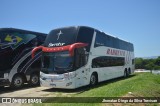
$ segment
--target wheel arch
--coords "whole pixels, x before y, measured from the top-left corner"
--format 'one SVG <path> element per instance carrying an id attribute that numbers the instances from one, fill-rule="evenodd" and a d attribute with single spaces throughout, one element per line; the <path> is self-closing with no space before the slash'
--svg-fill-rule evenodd
<path id="1" fill-rule="evenodd" d="M 95 70 L 94 73 L 93 71 L 91 75 L 94 74 L 95 74 L 95 75 L 97 79 L 97 84 L 99 80 L 98 74 Z"/>

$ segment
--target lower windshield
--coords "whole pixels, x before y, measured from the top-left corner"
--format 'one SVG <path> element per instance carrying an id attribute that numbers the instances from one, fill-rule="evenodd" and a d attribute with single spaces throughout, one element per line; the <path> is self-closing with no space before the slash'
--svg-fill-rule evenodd
<path id="1" fill-rule="evenodd" d="M 45 73 L 52 74 L 50 73 L 55 73 L 60 74 L 65 73 L 69 71 L 72 71 L 73 67 L 73 57 L 70 56 L 68 51 L 62 51 L 64 52 L 59 52 L 47 53 L 43 53 L 42 56 L 42 69 L 41 71 Z"/>

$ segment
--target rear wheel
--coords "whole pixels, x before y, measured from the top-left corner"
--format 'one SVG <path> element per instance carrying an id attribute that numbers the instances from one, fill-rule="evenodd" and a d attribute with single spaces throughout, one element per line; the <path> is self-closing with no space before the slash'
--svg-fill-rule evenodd
<path id="1" fill-rule="evenodd" d="M 39 85 L 39 75 L 37 74 L 32 74 L 30 78 L 30 85 L 36 86 L 34 85 Z"/>
<path id="2" fill-rule="evenodd" d="M 131 73 L 131 69 L 129 67 L 128 71 L 128 75 L 132 74 Z"/>
<path id="3" fill-rule="evenodd" d="M 23 86 L 24 82 L 24 80 L 22 76 L 20 75 L 15 75 L 12 80 L 11 87 L 16 88 L 21 88 Z"/>
<path id="4" fill-rule="evenodd" d="M 124 73 L 124 77 L 128 77 L 129 75 L 127 70 L 125 70 Z"/>
<path id="5" fill-rule="evenodd" d="M 90 78 L 90 84 L 91 86 L 95 86 L 96 85 L 98 80 L 97 81 L 97 77 L 96 74 L 93 73 Z"/>

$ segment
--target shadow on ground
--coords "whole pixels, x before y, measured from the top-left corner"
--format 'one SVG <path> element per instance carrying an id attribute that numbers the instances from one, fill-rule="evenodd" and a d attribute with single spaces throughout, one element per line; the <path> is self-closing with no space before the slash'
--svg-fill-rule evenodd
<path id="1" fill-rule="evenodd" d="M 71 93 L 78 93 L 76 94 L 82 93 L 91 89 L 92 89 L 104 86 L 105 85 L 119 81 L 127 79 L 136 76 L 134 75 L 130 75 L 130 76 L 126 78 L 122 77 L 117 78 L 105 81 L 99 83 L 94 87 L 88 86 L 90 85 L 82 87 L 75 89 L 64 89 L 52 88 L 43 90 L 41 91 L 52 92 L 56 92 Z"/>
<path id="2" fill-rule="evenodd" d="M 131 75 L 128 77 L 127 78 L 121 77 L 114 79 L 109 80 L 102 82 L 98 83 L 96 86 L 92 87 L 88 85 L 88 86 L 81 87 L 76 89 L 63 89 L 53 88 L 49 88 L 45 87 L 47 88 L 41 91 L 48 92 L 54 92 L 52 93 L 56 92 L 71 93 L 76 93 L 77 94 L 82 93 L 91 89 L 92 89 L 104 86 L 105 85 L 119 81 L 127 79 L 135 76 L 135 74 L 133 75 Z M 35 87 L 28 85 L 30 84 L 25 84 L 22 88 L 18 89 L 14 89 L 10 87 L 0 87 L 0 94 L 7 93 L 9 93 L 20 90 L 27 90 L 28 89 L 37 87 L 37 88 L 40 86 L 33 86 Z"/>
<path id="3" fill-rule="evenodd" d="M 16 89 L 11 87 L 6 86 L 8 87 L 0 87 L 0 94 L 14 92 L 15 91 L 22 90 L 26 90 L 34 87 L 28 84 L 24 84 L 24 86 L 20 88 Z M 39 87 L 38 84 L 37 86 L 33 86 L 35 87 Z"/>

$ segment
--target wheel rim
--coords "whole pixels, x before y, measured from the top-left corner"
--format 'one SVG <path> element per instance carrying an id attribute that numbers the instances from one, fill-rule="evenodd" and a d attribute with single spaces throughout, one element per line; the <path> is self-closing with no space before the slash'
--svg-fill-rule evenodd
<path id="1" fill-rule="evenodd" d="M 16 77 L 14 81 L 14 85 L 17 87 L 20 87 L 23 83 L 23 81 L 21 77 Z"/>
<path id="2" fill-rule="evenodd" d="M 91 77 L 91 83 L 93 86 L 96 82 L 96 78 L 93 74 Z"/>
<path id="3" fill-rule="evenodd" d="M 31 80 L 32 84 L 37 84 L 39 79 L 37 75 L 33 75 L 35 76 L 32 76 Z"/>
<path id="4" fill-rule="evenodd" d="M 127 71 L 124 72 L 124 77 L 127 77 Z"/>

